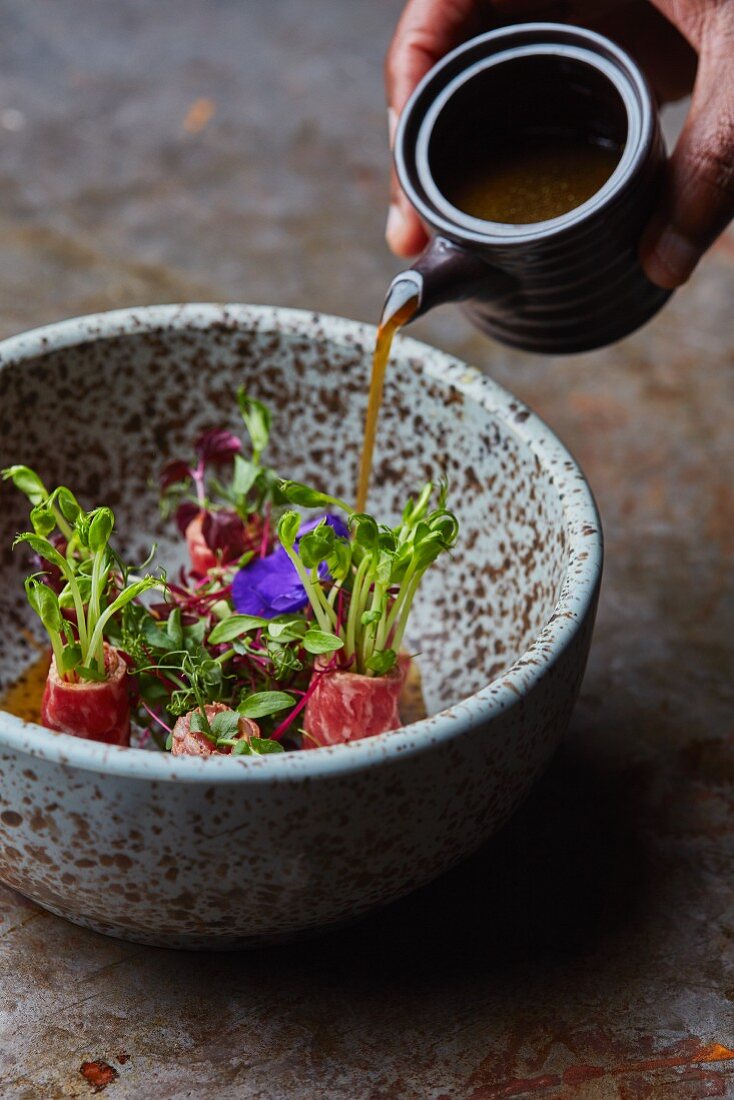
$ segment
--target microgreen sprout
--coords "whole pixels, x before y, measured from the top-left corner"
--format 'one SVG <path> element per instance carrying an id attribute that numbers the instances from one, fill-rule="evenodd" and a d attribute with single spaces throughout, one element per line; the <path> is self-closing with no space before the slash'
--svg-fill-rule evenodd
<path id="1" fill-rule="evenodd" d="M 161 506 L 164 516 L 175 512 L 181 532 L 199 513 L 205 517 L 204 536 L 211 549 L 230 552 L 238 546 L 234 521 L 239 523 L 240 536 L 239 544 L 249 549 L 241 537 L 242 527 L 254 519 L 262 519 L 269 505 L 280 503 L 278 480 L 274 472 L 261 462 L 262 455 L 268 444 L 271 430 L 271 415 L 266 406 L 246 393 L 244 386 L 237 390 L 238 407 L 249 439 L 251 458 L 246 458 L 241 438 L 224 429 L 212 429 L 201 434 L 195 443 L 195 460 L 191 463 L 177 459 L 168 463 L 160 474 Z M 227 470 L 230 476 L 222 477 Z"/>
<path id="2" fill-rule="evenodd" d="M 127 577 L 115 572 L 117 559 L 108 544 L 115 524 L 111 509 L 103 507 L 85 513 L 71 491 L 62 485 L 49 493 L 34 473 L 23 466 L 3 472 L 22 488 L 32 503 L 30 518 L 33 530 L 18 535 L 13 545 L 26 544 L 46 563 L 58 571 L 62 585 L 58 593 L 44 581 L 48 575 L 42 571 L 31 576 L 24 582 L 29 603 L 40 619 L 50 640 L 60 677 L 70 680 L 105 680 L 104 634 L 112 619 L 147 590 L 162 585 L 159 579 L 148 575 L 127 584 Z M 57 530 L 64 536 L 65 554 L 52 540 Z"/>
<path id="3" fill-rule="evenodd" d="M 342 538 L 324 521 L 298 539 L 302 519 L 295 510 L 284 513 L 278 525 L 278 538 L 300 578 L 314 616 L 316 629 L 309 631 L 311 642 L 308 652 L 329 654 L 342 649 L 341 661 L 364 675 L 386 675 L 395 666 L 413 602 L 427 568 L 454 545 L 459 530 L 455 515 L 446 509 L 446 486 L 439 486 L 436 507 L 430 508 L 435 486 L 426 484 L 416 500 L 408 500 L 398 527 L 380 524 L 370 515 L 354 512 L 344 502 L 295 482 L 282 482 L 281 489 L 288 502 L 306 507 L 340 506 L 348 513 L 351 538 Z"/>
<path id="4" fill-rule="evenodd" d="M 131 708 L 142 738 L 177 753 L 202 750 L 249 756 L 271 753 L 317 740 L 314 721 L 326 689 L 338 691 L 340 682 L 324 678 L 343 668 L 372 678 L 389 677 L 398 663 L 411 610 L 426 571 L 455 544 L 459 525 L 446 506 L 446 486 L 429 483 L 406 505 L 396 526 L 379 523 L 373 516 L 355 511 L 341 497 L 293 480 L 282 481 L 262 462 L 272 429 L 268 408 L 239 388 L 237 402 L 249 444 L 225 428 L 208 429 L 196 441 L 193 461 L 171 461 L 161 475 L 163 505 L 175 509 L 179 528 L 186 538 L 191 566 L 172 579 L 148 575 L 149 560 L 136 567 L 125 564 L 111 546 L 116 520 L 108 507 L 86 511 L 66 486 L 49 489 L 34 470 L 18 464 L 1 471 L 30 501 L 30 525 L 14 542 L 28 546 L 40 562 L 24 583 L 29 602 L 48 634 L 58 675 L 68 683 L 106 680 L 116 650 L 129 674 L 122 691 L 125 711 L 114 733 L 129 736 Z M 396 679 L 375 689 L 394 694 L 401 688 Z M 182 727 L 197 736 L 193 746 L 179 735 Z M 140 599 L 150 589 L 160 590 L 153 599 Z"/>

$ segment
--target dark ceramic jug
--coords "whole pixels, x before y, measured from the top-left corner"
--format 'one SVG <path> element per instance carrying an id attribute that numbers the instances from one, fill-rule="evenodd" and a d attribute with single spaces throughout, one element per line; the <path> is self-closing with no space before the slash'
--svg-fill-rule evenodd
<path id="1" fill-rule="evenodd" d="M 442 302 L 460 301 L 470 320 L 497 340 L 529 350 L 547 353 L 579 352 L 611 343 L 641 326 L 664 304 L 670 292 L 656 287 L 646 277 L 636 256 L 639 240 L 658 193 L 665 152 L 654 102 L 646 81 L 632 59 L 614 43 L 591 31 L 559 24 L 532 23 L 504 28 L 475 38 L 452 52 L 423 79 L 405 108 L 397 130 L 394 154 L 400 183 L 433 239 L 413 266 L 398 275 L 391 285 L 383 318 L 411 294 L 419 296 L 416 317 Z M 610 177 L 590 199 L 559 217 L 526 225 L 477 220 L 452 205 L 442 189 L 448 173 L 462 170 L 480 145 L 485 150 L 516 134 L 556 134 L 619 147 L 620 158 Z"/>

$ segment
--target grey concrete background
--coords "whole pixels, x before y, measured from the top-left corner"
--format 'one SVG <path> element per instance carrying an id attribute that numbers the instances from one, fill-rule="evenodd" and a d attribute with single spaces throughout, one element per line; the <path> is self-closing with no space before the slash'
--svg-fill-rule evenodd
<path id="1" fill-rule="evenodd" d="M 581 460 L 597 495 L 607 532 L 608 562 L 594 652 L 570 737 L 533 799 L 494 843 L 432 887 L 349 930 L 290 948 L 236 956 L 179 955 L 115 942 L 72 927 L 0 887 L 0 1096 L 18 1098 L 86 1096 L 92 1087 L 79 1071 L 83 1061 L 103 1059 L 119 1074 L 105 1089 L 110 1097 L 290 1097 L 491 1100 L 508 1097 L 648 1098 L 734 1096 L 734 890 L 734 719 L 734 486 L 734 244 L 729 236 L 705 262 L 695 279 L 645 331 L 606 351 L 553 362 L 491 346 L 449 308 L 416 325 L 414 333 L 481 366 L 544 416 Z M 381 64 L 401 0 L 117 0 L 0 0 L 0 335 L 99 308 L 206 298 L 285 304 L 374 320 L 395 265 L 383 243 L 387 166 Z"/>

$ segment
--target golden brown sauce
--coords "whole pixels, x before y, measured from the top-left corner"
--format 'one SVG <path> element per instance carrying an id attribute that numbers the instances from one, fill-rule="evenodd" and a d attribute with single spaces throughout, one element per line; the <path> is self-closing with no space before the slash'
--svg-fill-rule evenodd
<path id="1" fill-rule="evenodd" d="M 374 353 L 369 394 L 360 465 L 356 506 L 357 512 L 365 512 L 371 473 L 377 423 L 382 400 L 385 373 L 394 336 L 398 329 L 412 317 L 418 306 L 418 296 L 412 296 L 384 319 L 378 328 Z"/>
<path id="2" fill-rule="evenodd" d="M 428 712 L 423 694 L 421 673 L 415 658 L 410 663 L 407 676 L 401 692 L 399 703 L 399 709 L 401 720 L 405 726 L 428 717 Z"/>
<path id="3" fill-rule="evenodd" d="M 548 135 L 531 137 L 493 149 L 484 162 L 471 172 L 469 178 L 462 177 L 446 188 L 446 196 L 453 205 L 473 217 L 487 221 L 514 224 L 528 224 L 559 217 L 586 202 L 602 187 L 617 166 L 620 154 L 618 149 L 573 138 Z"/>
<path id="4" fill-rule="evenodd" d="M 8 688 L 0 698 L 0 709 L 8 712 L 28 722 L 40 723 L 41 701 L 50 664 L 50 654 L 44 653 L 35 660 L 15 683 Z"/>

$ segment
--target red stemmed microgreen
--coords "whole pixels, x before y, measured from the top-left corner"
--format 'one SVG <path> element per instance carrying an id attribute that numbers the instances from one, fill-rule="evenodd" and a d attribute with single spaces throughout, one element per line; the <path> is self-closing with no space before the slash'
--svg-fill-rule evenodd
<path id="1" fill-rule="evenodd" d="M 195 458 L 192 463 L 177 458 L 166 465 L 160 475 L 161 505 L 165 515 L 175 511 L 181 533 L 198 514 L 204 514 L 203 534 L 210 548 L 222 551 L 224 560 L 237 544 L 235 522 L 239 523 L 239 532 L 254 517 L 261 518 L 267 504 L 279 502 L 278 479 L 272 470 L 262 465 L 261 458 L 269 439 L 271 424 L 270 412 L 262 403 L 250 397 L 242 386 L 237 393 L 238 406 L 249 440 L 251 456 L 246 458 L 241 438 L 220 427 L 204 432 L 195 443 Z"/>

